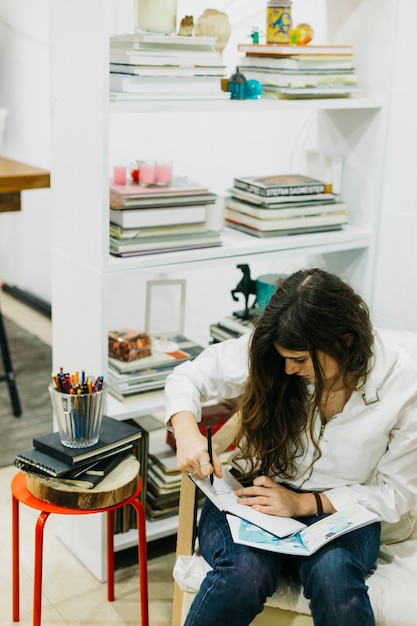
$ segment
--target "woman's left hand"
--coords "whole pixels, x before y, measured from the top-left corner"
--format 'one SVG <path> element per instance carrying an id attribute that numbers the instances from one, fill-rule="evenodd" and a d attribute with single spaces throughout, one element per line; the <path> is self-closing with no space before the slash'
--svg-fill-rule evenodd
<path id="1" fill-rule="evenodd" d="M 267 476 L 259 476 L 254 479 L 252 486 L 239 489 L 234 492 L 238 497 L 238 503 L 244 505 L 249 506 L 258 511 L 272 515 L 287 517 L 300 517 L 316 514 L 316 504 L 315 499 L 312 493 L 298 493 L 288 489 L 275 482 Z"/>

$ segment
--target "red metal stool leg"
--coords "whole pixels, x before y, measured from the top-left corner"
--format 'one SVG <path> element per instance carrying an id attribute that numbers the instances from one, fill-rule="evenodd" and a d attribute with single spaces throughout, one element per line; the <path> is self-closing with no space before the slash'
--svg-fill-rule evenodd
<path id="1" fill-rule="evenodd" d="M 114 601 L 115 596 L 114 595 L 114 511 L 108 511 L 107 514 L 107 598 L 109 602 Z"/>
<path id="2" fill-rule="evenodd" d="M 49 512 L 41 512 L 38 517 L 35 529 L 35 541 L 34 564 L 34 586 L 33 609 L 33 626 L 40 626 L 41 622 L 41 607 L 42 585 L 43 561 L 43 540 L 45 523 L 49 516 Z"/>
<path id="3" fill-rule="evenodd" d="M 146 526 L 145 513 L 142 503 L 139 499 L 135 499 L 131 503 L 136 510 L 137 514 L 138 536 L 138 547 L 139 569 L 140 595 L 141 617 L 141 626 L 149 626 L 148 603 L 148 583 L 147 560 Z"/>
<path id="4" fill-rule="evenodd" d="M 20 618 L 20 570 L 19 547 L 19 502 L 12 494 L 12 618 L 13 622 L 18 622 Z"/>

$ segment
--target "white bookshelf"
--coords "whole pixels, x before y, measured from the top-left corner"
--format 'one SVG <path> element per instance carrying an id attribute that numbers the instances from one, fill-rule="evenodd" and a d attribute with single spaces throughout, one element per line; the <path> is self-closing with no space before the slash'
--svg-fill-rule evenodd
<path id="1" fill-rule="evenodd" d="M 328 41 L 353 43 L 364 94 L 357 98 L 298 101 L 260 100 L 256 101 L 108 103 L 109 36 L 112 31 L 113 0 L 55 0 L 49 3 L 52 116 L 52 280 L 53 366 L 77 370 L 81 366 L 93 371 L 107 373 L 107 330 L 123 326 L 141 327 L 144 315 L 145 281 L 165 277 L 187 278 L 187 310 L 185 334 L 202 343 L 209 335 L 209 325 L 240 307 L 230 299 L 230 291 L 240 277 L 235 265 L 249 262 L 254 276 L 268 272 L 279 272 L 295 263 L 320 264 L 340 273 L 367 296 L 372 283 L 375 240 L 380 209 L 386 125 L 386 93 L 390 80 L 390 21 L 394 16 L 390 0 L 381 0 L 375 12 L 373 0 L 357 1 L 353 13 L 350 0 L 317 0 L 326 18 Z M 342 157 L 344 162 L 342 193 L 350 208 L 350 224 L 341 231 L 277 238 L 260 239 L 225 228 L 222 247 L 121 259 L 108 254 L 108 185 L 112 165 L 141 157 L 151 149 L 158 155 L 173 155 L 175 172 L 207 184 L 218 195 L 226 194 L 235 175 L 284 172 L 313 173 L 318 164 Z M 101 581 L 105 578 L 105 546 L 104 519 L 97 515 L 61 521 L 58 534 L 74 553 Z M 110 397 L 107 412 L 121 419 L 162 409 L 162 399 L 123 404 Z M 149 541 L 176 532 L 176 518 L 147 525 Z M 134 531 L 116 537 L 116 550 L 134 545 L 136 538 Z"/>

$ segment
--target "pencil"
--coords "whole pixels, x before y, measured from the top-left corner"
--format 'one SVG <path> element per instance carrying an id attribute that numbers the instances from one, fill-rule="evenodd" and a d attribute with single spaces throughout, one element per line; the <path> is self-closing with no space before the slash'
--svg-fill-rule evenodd
<path id="1" fill-rule="evenodd" d="M 211 465 L 213 465 L 213 460 L 212 443 L 212 439 L 211 426 L 207 426 L 207 430 L 208 448 L 209 457 Z M 210 475 L 210 484 L 213 485 L 214 478 L 214 474 L 212 472 Z"/>

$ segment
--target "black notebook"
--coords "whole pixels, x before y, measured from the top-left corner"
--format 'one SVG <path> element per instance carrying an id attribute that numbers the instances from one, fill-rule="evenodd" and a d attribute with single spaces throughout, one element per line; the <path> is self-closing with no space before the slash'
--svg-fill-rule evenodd
<path id="1" fill-rule="evenodd" d="M 24 452 L 17 454 L 15 458 L 15 466 L 24 472 L 34 474 L 45 477 L 53 477 L 58 478 L 66 476 L 75 471 L 75 467 L 73 463 L 67 463 L 60 460 L 35 448 Z M 123 452 L 132 451 L 135 442 L 129 442 L 107 451 L 91 459 L 86 459 L 75 466 L 77 471 L 85 470 L 92 465 L 119 454 Z"/>
<path id="2" fill-rule="evenodd" d="M 119 448 L 124 444 L 135 442 L 142 437 L 142 429 L 138 426 L 126 423 L 107 416 L 103 416 L 98 443 L 87 448 L 71 448 L 61 445 L 60 438 L 58 432 L 36 437 L 33 440 L 33 444 L 36 449 L 48 455 L 69 465 L 75 466 L 91 459 L 102 457 L 109 451 L 115 448 Z"/>

